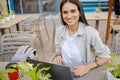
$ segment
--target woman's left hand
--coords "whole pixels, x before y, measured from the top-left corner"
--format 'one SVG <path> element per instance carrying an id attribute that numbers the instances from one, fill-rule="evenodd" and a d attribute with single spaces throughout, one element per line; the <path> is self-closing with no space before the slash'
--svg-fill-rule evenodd
<path id="1" fill-rule="evenodd" d="M 79 65 L 81 66 L 76 66 L 74 71 L 73 72 L 75 76 L 82 76 L 90 71 L 90 68 L 86 66 L 88 65 Z"/>

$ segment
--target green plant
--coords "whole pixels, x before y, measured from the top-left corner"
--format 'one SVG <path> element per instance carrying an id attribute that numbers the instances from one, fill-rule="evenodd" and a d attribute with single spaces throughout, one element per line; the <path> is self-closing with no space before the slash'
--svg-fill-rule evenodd
<path id="1" fill-rule="evenodd" d="M 96 8 L 95 11 L 97 13 L 99 13 L 103 11 L 99 8 Z"/>
<path id="2" fill-rule="evenodd" d="M 110 54 L 111 58 L 112 58 L 112 62 L 108 64 L 107 65 L 108 68 L 112 68 L 112 74 L 115 76 L 113 77 L 120 78 L 120 55 L 117 55 L 117 56 L 114 54 Z"/>
<path id="3" fill-rule="evenodd" d="M 29 63 L 25 61 L 24 60 L 23 64 L 19 65 L 21 64 L 17 64 L 13 66 L 17 68 L 20 70 L 22 70 L 21 76 L 22 75 L 26 75 L 30 77 L 31 79 L 32 80 L 43 80 L 47 79 L 51 77 L 51 74 L 50 73 L 46 73 L 46 71 L 47 71 L 52 67 L 44 67 L 40 69 L 37 68 L 42 64 L 38 64 L 34 67 L 32 66 L 34 65 Z"/>
<path id="4" fill-rule="evenodd" d="M 40 69 L 37 68 L 41 65 L 39 64 L 37 64 L 37 65 L 33 67 L 33 66 L 34 65 L 29 63 L 25 61 L 21 64 L 16 64 L 12 67 L 17 68 L 20 70 L 21 70 L 22 73 L 19 75 L 19 78 L 22 76 L 26 75 L 30 77 L 31 79 L 32 80 L 45 80 L 50 78 L 51 76 L 51 74 L 50 73 L 46 73 L 46 71 L 47 71 L 52 67 L 44 67 Z M 15 72 L 15 69 L 9 68 L 8 69 L 2 70 L 0 70 L 0 80 L 9 80 L 7 76 L 5 75 L 9 72 Z"/>
<path id="5" fill-rule="evenodd" d="M 9 17 L 10 15 L 11 14 L 7 13 L 6 12 L 5 17 Z"/>
<path id="6" fill-rule="evenodd" d="M 16 13 L 14 11 L 10 10 L 10 13 L 8 14 L 13 15 Z"/>
<path id="7" fill-rule="evenodd" d="M 0 21 L 4 20 L 5 17 L 2 15 L 0 15 Z"/>
<path id="8" fill-rule="evenodd" d="M 4 70 L 0 70 L 0 80 L 9 80 L 7 76 L 5 75 L 9 72 L 14 72 L 16 70 L 14 69 L 8 69 L 10 68 Z"/>

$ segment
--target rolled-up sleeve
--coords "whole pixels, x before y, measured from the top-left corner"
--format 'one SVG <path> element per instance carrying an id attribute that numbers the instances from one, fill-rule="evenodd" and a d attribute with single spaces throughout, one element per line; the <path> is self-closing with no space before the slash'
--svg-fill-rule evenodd
<path id="1" fill-rule="evenodd" d="M 60 26 L 60 27 L 56 29 L 55 39 L 55 43 L 56 53 L 60 53 L 61 51 L 61 45 L 60 47 L 61 43 L 61 36 L 62 30 L 62 26 Z"/>
<path id="2" fill-rule="evenodd" d="M 105 45 L 102 41 L 100 37 L 98 32 L 95 30 L 93 33 L 92 38 L 92 42 L 91 40 L 92 44 L 92 45 L 95 50 L 96 55 L 99 57 L 110 58 L 109 53 L 110 55 L 110 48 L 109 50 L 108 46 Z"/>
<path id="3" fill-rule="evenodd" d="M 55 41 L 56 53 L 59 53 L 60 51 L 60 46 L 59 39 L 55 38 Z"/>

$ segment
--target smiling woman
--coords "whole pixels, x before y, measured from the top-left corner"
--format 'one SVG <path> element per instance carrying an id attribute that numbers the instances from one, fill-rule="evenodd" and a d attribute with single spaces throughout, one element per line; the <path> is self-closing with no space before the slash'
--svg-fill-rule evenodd
<path id="1" fill-rule="evenodd" d="M 87 73 L 92 69 L 97 68 L 97 67 L 105 65 L 110 59 L 110 55 L 109 57 L 110 52 L 107 46 L 103 44 L 103 43 L 99 35 L 99 34 L 96 29 L 95 29 L 88 24 L 84 14 L 82 6 L 79 0 L 62 0 L 60 5 L 60 9 L 61 17 L 63 25 L 61 27 L 60 26 L 56 32 L 55 41 L 56 49 L 56 53 L 57 53 L 53 61 L 54 63 L 59 64 L 73 63 L 84 64 L 84 65 L 75 66 L 73 72 L 75 76 L 82 76 Z M 95 53 L 93 53 L 93 48 L 95 51 Z"/>
<path id="2" fill-rule="evenodd" d="M 67 3 L 65 3 L 67 4 L 63 6 L 62 14 L 63 18 L 63 19 L 66 23 L 67 25 L 68 23 L 68 27 L 69 29 L 73 29 L 74 28 L 74 31 L 71 31 L 69 30 L 70 35 L 72 35 L 73 32 L 73 35 L 75 31 L 76 33 L 77 27 L 75 26 L 78 26 L 79 22 L 78 22 L 80 14 L 80 13 L 77 8 L 76 5 L 72 4 L 69 2 Z M 74 25 L 75 27 L 73 27 Z M 71 27 L 72 28 L 70 28 L 70 27 Z"/>

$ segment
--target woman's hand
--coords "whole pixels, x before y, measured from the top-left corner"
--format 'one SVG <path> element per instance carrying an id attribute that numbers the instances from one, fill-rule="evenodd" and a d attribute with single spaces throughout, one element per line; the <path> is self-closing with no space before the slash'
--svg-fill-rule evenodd
<path id="1" fill-rule="evenodd" d="M 94 61 L 88 64 L 77 66 L 75 68 L 74 72 L 73 72 L 75 76 L 82 76 L 87 73 L 92 69 L 96 68 L 98 65 L 97 64 L 99 64 L 99 66 L 102 66 L 109 62 L 111 59 L 109 58 L 98 58 L 95 60 L 99 63 L 96 64 Z"/>
<path id="2" fill-rule="evenodd" d="M 61 55 L 57 56 L 56 56 L 53 61 L 55 64 L 63 64 L 63 60 L 61 56 Z"/>
<path id="3" fill-rule="evenodd" d="M 86 65 L 79 65 L 81 66 L 76 66 L 74 72 L 73 72 L 75 76 L 82 76 L 90 71 L 90 68 Z"/>

